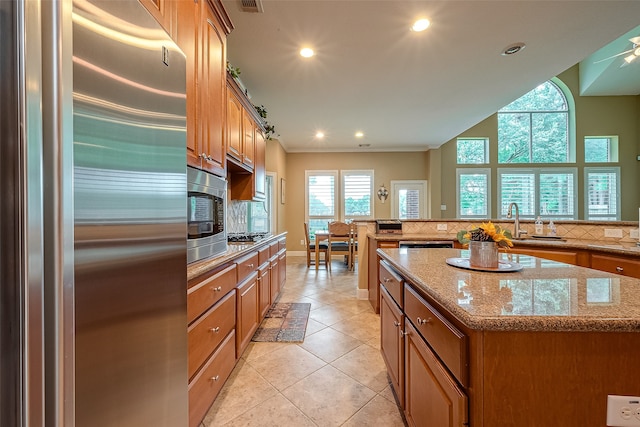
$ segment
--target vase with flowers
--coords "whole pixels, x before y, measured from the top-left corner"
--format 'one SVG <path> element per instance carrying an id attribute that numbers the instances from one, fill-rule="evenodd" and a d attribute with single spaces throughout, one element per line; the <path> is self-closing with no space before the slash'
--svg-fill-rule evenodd
<path id="1" fill-rule="evenodd" d="M 511 232 L 498 225 L 494 225 L 490 220 L 488 223 L 483 223 L 479 226 L 468 231 L 463 229 L 457 233 L 457 238 L 459 242 L 469 247 L 469 263 L 472 267 L 489 268 L 498 268 L 498 248 L 502 247 L 506 249 L 513 246 L 511 239 Z"/>

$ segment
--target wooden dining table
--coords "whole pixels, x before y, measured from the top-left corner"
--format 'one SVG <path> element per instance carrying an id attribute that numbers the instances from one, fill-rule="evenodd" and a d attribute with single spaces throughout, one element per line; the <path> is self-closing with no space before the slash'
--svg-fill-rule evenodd
<path id="1" fill-rule="evenodd" d="M 330 241 L 331 233 L 327 230 L 317 230 L 315 233 L 315 267 L 317 271 L 319 263 L 319 256 L 320 252 L 319 247 L 322 242 L 326 241 L 327 245 L 330 246 Z M 349 244 L 349 248 L 352 252 L 352 247 L 351 236 L 334 236 L 335 241 L 345 241 Z M 350 256 L 349 270 L 353 268 L 353 251 Z M 330 248 L 328 248 L 327 257 L 329 257 L 330 251 Z M 325 261 L 330 264 L 330 260 L 329 258 Z"/>

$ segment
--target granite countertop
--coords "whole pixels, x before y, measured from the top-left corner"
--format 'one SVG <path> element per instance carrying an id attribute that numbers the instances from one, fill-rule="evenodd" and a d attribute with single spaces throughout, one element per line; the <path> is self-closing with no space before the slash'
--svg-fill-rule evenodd
<path id="1" fill-rule="evenodd" d="M 399 273 L 442 306 L 469 328 L 479 330 L 532 331 L 623 331 L 640 332 L 640 279 L 618 275 L 524 255 L 513 255 L 512 259 L 525 267 L 519 272 L 479 272 L 451 266 L 446 263 L 447 258 L 468 257 L 468 251 L 456 249 L 377 249 L 378 254 L 393 265 Z"/>
<path id="2" fill-rule="evenodd" d="M 526 238 L 513 241 L 515 247 L 525 247 L 529 246 L 555 248 L 569 248 L 596 251 L 640 258 L 640 248 L 635 242 L 623 242 L 611 244 L 596 240 L 568 239 L 563 238 L 556 240 L 548 240 L 537 238 Z M 448 241 L 457 241 L 456 234 L 446 233 L 420 234 L 380 234 L 370 233 L 368 236 L 380 241 L 427 241 L 431 240 Z"/>
<path id="3" fill-rule="evenodd" d="M 192 263 L 187 265 L 187 279 L 188 281 L 193 279 L 228 262 L 247 254 L 265 245 L 278 240 L 287 234 L 287 232 L 267 237 L 257 242 L 235 243 L 229 243 L 227 251 L 223 254 Z"/>

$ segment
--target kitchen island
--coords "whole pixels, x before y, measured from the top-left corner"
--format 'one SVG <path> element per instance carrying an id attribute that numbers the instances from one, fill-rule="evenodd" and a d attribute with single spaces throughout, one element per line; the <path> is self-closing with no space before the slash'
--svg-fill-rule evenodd
<path id="1" fill-rule="evenodd" d="M 411 425 L 517 426 L 606 426 L 607 394 L 640 396 L 640 384 L 637 363 L 640 347 L 640 280 L 525 255 L 512 254 L 511 261 L 525 266 L 522 271 L 501 273 L 472 271 L 448 265 L 445 259 L 467 257 L 466 251 L 456 249 L 378 249 L 382 332 L 381 347 L 396 394 Z"/>

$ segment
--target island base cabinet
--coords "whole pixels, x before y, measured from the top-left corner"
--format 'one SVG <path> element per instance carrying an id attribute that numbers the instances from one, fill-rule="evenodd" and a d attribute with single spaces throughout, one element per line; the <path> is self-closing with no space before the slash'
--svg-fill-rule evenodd
<path id="1" fill-rule="evenodd" d="M 405 414 L 408 425 L 419 427 L 462 427 L 468 421 L 468 404 L 466 396 L 419 335 L 416 329 L 407 321 L 405 327 Z"/>
<path id="2" fill-rule="evenodd" d="M 235 333 L 233 330 L 226 338 L 217 350 L 208 360 L 200 371 L 190 383 L 188 391 L 189 397 L 189 427 L 196 427 L 200 424 L 212 403 L 220 391 L 224 383 L 231 373 L 235 365 L 236 360 L 235 355 Z"/>
<path id="3" fill-rule="evenodd" d="M 386 366 L 388 374 L 391 380 L 391 384 L 401 407 L 404 407 L 404 342 L 403 338 L 404 324 L 404 315 L 385 288 L 381 285 L 380 290 L 381 295 L 380 308 L 381 332 L 381 353 Z"/>

